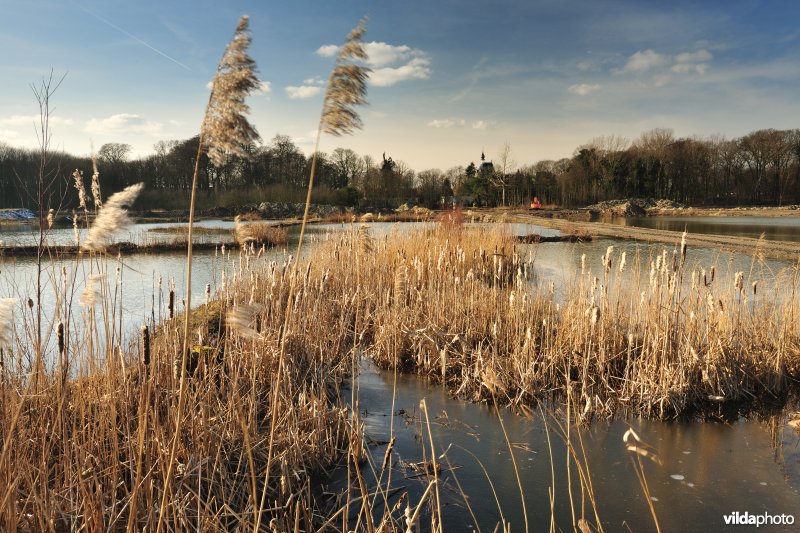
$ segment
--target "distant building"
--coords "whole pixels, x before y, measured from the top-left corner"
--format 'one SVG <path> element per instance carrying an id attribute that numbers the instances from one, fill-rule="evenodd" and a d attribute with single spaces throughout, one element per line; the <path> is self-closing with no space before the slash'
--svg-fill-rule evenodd
<path id="1" fill-rule="evenodd" d="M 484 176 L 494 174 L 494 169 L 492 161 L 486 161 L 484 151 L 481 154 L 481 164 L 479 168 L 478 167 L 478 172 Z"/>

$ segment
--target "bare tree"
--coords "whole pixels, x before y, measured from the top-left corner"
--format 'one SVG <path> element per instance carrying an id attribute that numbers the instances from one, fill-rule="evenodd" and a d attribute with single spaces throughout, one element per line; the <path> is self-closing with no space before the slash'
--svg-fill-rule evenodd
<path id="1" fill-rule="evenodd" d="M 502 201 L 504 207 L 506 203 L 506 191 L 509 181 L 509 175 L 515 167 L 516 163 L 511 156 L 512 152 L 510 143 L 507 140 L 503 145 L 498 153 L 498 170 L 488 177 L 492 185 L 501 189 Z"/>
<path id="2" fill-rule="evenodd" d="M 357 153 L 350 149 L 336 148 L 331 155 L 331 163 L 336 169 L 334 182 L 332 184 L 334 188 L 340 188 L 357 183 L 361 178 L 366 169 L 363 160 L 359 157 Z"/>

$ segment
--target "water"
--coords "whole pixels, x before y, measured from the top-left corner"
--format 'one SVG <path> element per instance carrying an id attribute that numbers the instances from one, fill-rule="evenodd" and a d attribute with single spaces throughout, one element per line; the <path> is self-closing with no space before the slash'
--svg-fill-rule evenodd
<path id="1" fill-rule="evenodd" d="M 800 435 L 785 424 L 787 418 L 777 415 L 771 419 L 706 422 L 661 422 L 634 418 L 610 421 L 600 420 L 580 432 L 601 521 L 606 531 L 653 530 L 652 518 L 622 436 L 631 427 L 661 458 L 663 466 L 643 458 L 644 469 L 662 531 L 692 531 L 707 528 L 724 528 L 723 515 L 736 511 L 755 513 L 800 513 Z M 499 421 L 491 407 L 452 399 L 445 389 L 413 376 L 398 376 L 395 406 L 392 412 L 392 375 L 365 365 L 360 378 L 360 406 L 367 435 L 380 443 L 390 440 L 390 422 L 394 417 L 395 463 L 408 464 L 430 459 L 430 449 L 420 401 L 425 398 L 437 455 L 445 452 L 483 530 L 492 531 L 501 517 L 484 471 L 478 466 L 476 458 L 484 465 L 497 492 L 504 517 L 511 522 L 513 531 L 523 530 L 523 515 L 514 469 Z M 552 485 L 550 453 L 545 428 L 538 413 L 530 419 L 500 410 L 514 451 L 525 496 L 531 532 L 549 529 L 551 515 L 548 490 Z M 555 473 L 555 518 L 558 529 L 570 530 L 572 522 L 567 484 L 565 439 L 558 434 L 557 424 L 550 418 L 549 427 Z M 451 473 L 443 473 L 442 494 L 445 531 L 466 531 L 473 523 Z M 413 477 L 418 471 L 400 466 L 393 474 L 392 485 L 409 488 L 412 507 L 419 501 L 429 479 Z M 571 468 L 573 495 L 579 519 L 581 498 L 578 469 L 573 461 Z M 386 444 L 370 447 L 376 469 L 382 465 Z M 580 441 L 573 432 L 573 444 L 581 457 Z M 341 485 L 342 472 L 330 482 L 335 487 Z M 593 513 L 587 501 L 585 515 L 593 521 Z M 364 474 L 375 484 L 368 467 Z"/>
<path id="2" fill-rule="evenodd" d="M 687 217 L 653 216 L 647 217 L 615 218 L 611 222 L 622 225 L 655 229 L 704 234 L 712 234 L 758 238 L 763 234 L 766 239 L 771 240 L 800 242 L 800 217 L 761 217 L 739 216 L 713 217 Z"/>
<path id="3" fill-rule="evenodd" d="M 128 242 L 138 244 L 149 244 L 170 242 L 183 236 L 179 234 L 155 231 L 161 229 L 179 227 L 186 227 L 187 223 L 142 223 L 132 225 L 127 229 L 114 235 L 110 243 Z M 37 246 L 39 238 L 38 224 L 1 224 L 0 229 L 0 240 L 6 246 Z M 47 231 L 46 242 L 50 245 L 68 246 L 75 245 L 74 229 L 70 226 L 55 226 Z M 214 228 L 228 230 L 232 230 L 234 226 L 233 221 L 217 220 L 203 220 L 195 223 L 195 227 L 202 228 Z M 196 242 L 232 242 L 234 237 L 230 234 L 219 234 L 205 235 L 194 235 Z M 79 228 L 79 235 L 82 243 L 85 239 L 87 232 L 86 228 Z"/>

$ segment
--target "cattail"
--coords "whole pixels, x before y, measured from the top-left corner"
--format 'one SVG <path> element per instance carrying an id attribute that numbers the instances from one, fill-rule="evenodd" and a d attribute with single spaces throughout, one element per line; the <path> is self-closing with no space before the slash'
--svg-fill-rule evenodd
<path id="1" fill-rule="evenodd" d="M 175 306 L 175 293 L 174 289 L 170 289 L 168 296 L 168 316 L 171 320 L 174 316 Z"/>
<path id="2" fill-rule="evenodd" d="M 142 346 L 143 362 L 145 366 L 149 366 L 150 362 L 150 337 L 149 330 L 147 325 L 142 325 L 141 328 Z"/>
<path id="3" fill-rule="evenodd" d="M 710 269 L 710 283 L 714 281 L 715 277 L 715 273 L 716 269 L 715 266 L 711 266 Z"/>
<path id="4" fill-rule="evenodd" d="M 92 152 L 92 162 L 93 172 L 91 182 L 91 189 L 94 203 L 96 209 L 100 209 L 103 204 L 101 195 L 100 182 L 99 178 L 100 174 L 98 168 L 96 156 Z"/>
<path id="5" fill-rule="evenodd" d="M 53 223 L 54 225 L 54 211 L 51 207 L 48 212 L 47 219 L 48 229 L 52 229 Z"/>
<path id="6" fill-rule="evenodd" d="M 80 304 L 86 307 L 92 307 L 96 304 L 101 292 L 101 285 L 106 276 L 103 274 L 93 274 L 88 277 L 86 283 L 84 290 L 79 299 Z"/>
<path id="7" fill-rule="evenodd" d="M 621 255 L 619 266 L 619 271 L 620 273 L 624 273 L 625 268 L 626 264 L 626 251 L 623 251 Z"/>
<path id="8" fill-rule="evenodd" d="M 366 83 L 370 69 L 355 63 L 354 60 L 363 60 L 367 59 L 362 40 L 365 30 L 363 19 L 347 37 L 344 45 L 340 48 L 335 67 L 330 75 L 324 101 L 320 127 L 323 132 L 332 135 L 338 136 L 351 133 L 354 129 L 360 129 L 362 122 L 354 107 L 366 103 L 365 95 L 367 87 Z"/>
<path id="9" fill-rule="evenodd" d="M 734 284 L 735 288 L 741 291 L 743 289 L 744 277 L 744 273 L 740 271 L 741 272 L 737 272 L 736 271 Z"/>
<path id="10" fill-rule="evenodd" d="M 606 253 L 602 258 L 602 262 L 606 273 L 610 272 L 611 266 L 611 258 L 613 251 L 614 247 L 613 245 L 608 247 Z"/>
<path id="11" fill-rule="evenodd" d="M 754 296 L 757 295 L 757 288 L 758 282 L 756 281 L 755 280 L 752 284 L 752 291 Z"/>
<path id="12" fill-rule="evenodd" d="M 205 304 L 208 305 L 210 300 L 211 292 L 211 287 L 210 283 L 207 283 L 205 289 Z"/>
<path id="13" fill-rule="evenodd" d="M 57 342 L 59 354 L 63 357 L 65 353 L 65 337 L 64 326 L 63 322 L 59 320 L 57 324 Z"/>
<path id="14" fill-rule="evenodd" d="M 581 257 L 581 274 L 585 274 L 586 264 L 586 255 L 584 252 Z"/>
<path id="15" fill-rule="evenodd" d="M 125 228 L 131 222 L 126 208 L 132 205 L 138 195 L 144 187 L 144 183 L 138 183 L 112 195 L 100 210 L 82 246 L 83 250 L 96 251 L 103 250 L 111 234 Z"/>
<path id="16" fill-rule="evenodd" d="M 13 317 L 13 309 L 19 299 L 15 298 L 0 298 L 0 348 L 10 344 L 12 339 Z"/>
<path id="17" fill-rule="evenodd" d="M 202 142 L 206 145 L 210 161 L 218 168 L 225 163 L 227 153 L 244 158 L 248 156 L 243 147 L 253 144 L 261 138 L 245 117 L 249 112 L 249 108 L 245 102 L 245 97 L 259 87 L 259 81 L 255 74 L 256 66 L 254 60 L 246 53 L 251 41 L 249 30 L 249 17 L 245 16 L 240 19 L 233 38 L 226 48 L 215 74 L 201 132 Z"/>

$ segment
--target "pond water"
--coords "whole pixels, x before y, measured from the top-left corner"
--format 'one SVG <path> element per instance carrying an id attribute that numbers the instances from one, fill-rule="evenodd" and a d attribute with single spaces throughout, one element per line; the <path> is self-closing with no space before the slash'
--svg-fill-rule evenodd
<path id="1" fill-rule="evenodd" d="M 186 223 L 147 223 L 133 224 L 127 229 L 119 232 L 113 236 L 110 243 L 128 242 L 141 245 L 167 242 L 171 242 L 182 236 L 176 233 L 157 231 L 171 228 L 186 227 Z M 39 238 L 38 224 L 28 223 L 0 224 L 0 241 L 6 246 L 34 246 L 38 244 Z M 70 246 L 75 244 L 75 234 L 72 226 L 57 225 L 46 232 L 46 243 L 50 245 Z M 195 223 L 195 228 L 214 228 L 222 230 L 233 230 L 234 225 L 233 221 L 219 220 L 203 220 Z M 216 242 L 233 241 L 233 234 L 218 234 L 206 235 L 202 234 L 194 234 L 195 242 Z M 85 239 L 87 232 L 86 227 L 79 227 L 78 231 L 81 242 Z"/>
<path id="2" fill-rule="evenodd" d="M 633 418 L 609 421 L 597 420 L 580 432 L 601 522 L 607 531 L 654 531 L 653 521 L 622 436 L 632 427 L 660 458 L 662 466 L 643 458 L 644 471 L 662 531 L 726 530 L 723 515 L 738 512 L 800 515 L 800 433 L 786 425 L 786 416 L 778 415 L 763 420 L 663 422 Z M 378 442 L 390 441 L 390 422 L 394 417 L 394 464 L 401 464 L 393 474 L 392 487 L 405 486 L 410 492 L 412 507 L 419 501 L 429 480 L 407 465 L 430 459 L 427 428 L 419 401 L 425 398 L 437 456 L 445 452 L 454 471 L 449 473 L 446 462 L 441 491 L 445 531 L 466 531 L 474 524 L 457 488 L 453 472 L 467 495 L 482 530 L 493 531 L 501 516 L 487 478 L 477 461 L 487 470 L 500 501 L 501 512 L 514 531 L 523 531 L 523 513 L 514 469 L 499 421 L 492 407 L 452 399 L 444 388 L 414 376 L 398 376 L 394 408 L 392 412 L 393 375 L 363 364 L 359 383 L 361 412 L 367 435 Z M 531 531 L 548 530 L 551 516 L 548 489 L 553 485 L 547 433 L 540 414 L 524 418 L 502 408 L 501 412 L 519 469 Z M 558 433 L 556 422 L 547 414 L 555 473 L 555 519 L 558 530 L 569 530 L 572 525 L 567 479 L 565 438 Z M 571 464 L 572 487 L 578 519 L 580 515 L 581 495 L 575 462 Z M 386 443 L 370 448 L 377 470 L 383 462 Z M 572 441 L 581 456 L 580 441 L 573 432 Z M 587 502 L 584 514 L 593 521 L 593 511 Z M 335 487 L 341 485 L 341 473 L 330 482 Z M 369 478 L 372 470 L 364 468 L 365 475 Z M 563 422 L 564 413 L 554 415 Z"/>
<path id="3" fill-rule="evenodd" d="M 646 217 L 614 218 L 611 223 L 622 225 L 655 229 L 704 234 L 712 234 L 758 238 L 763 234 L 765 239 L 796 242 L 800 241 L 800 217 L 753 217 L 749 216 L 703 217 L 692 217 L 652 216 Z"/>

